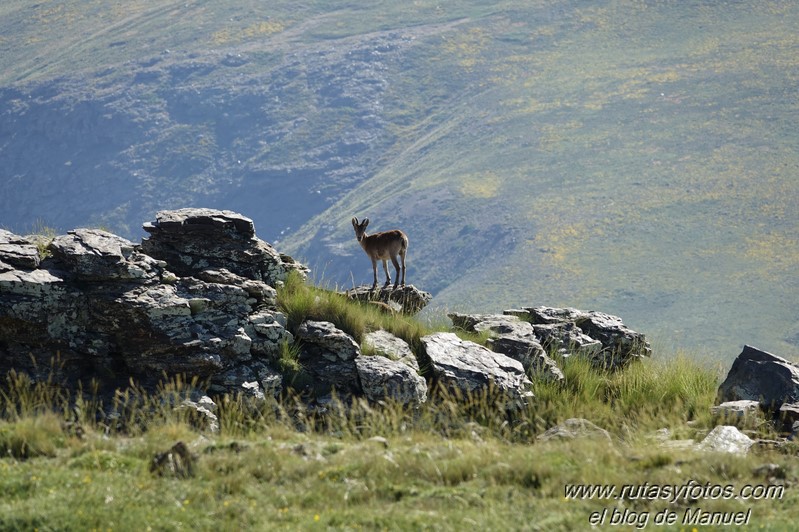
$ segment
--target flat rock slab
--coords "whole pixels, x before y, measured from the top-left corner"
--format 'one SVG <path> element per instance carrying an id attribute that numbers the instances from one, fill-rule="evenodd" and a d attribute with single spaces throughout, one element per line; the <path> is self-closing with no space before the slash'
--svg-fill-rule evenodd
<path id="1" fill-rule="evenodd" d="M 363 285 L 346 291 L 345 295 L 351 299 L 366 302 L 378 302 L 386 305 L 391 309 L 409 315 L 415 314 L 422 310 L 432 299 L 432 295 L 428 292 L 417 289 L 414 285 L 406 285 L 393 289 L 391 286 L 374 289 L 370 286 Z"/>
<path id="2" fill-rule="evenodd" d="M 144 225 L 145 230 L 149 231 L 157 229 L 167 232 L 182 233 L 197 233 L 209 235 L 223 235 L 227 237 L 248 239 L 256 235 L 253 221 L 249 218 L 233 211 L 202 208 L 185 208 L 168 211 L 161 211 L 156 214 L 156 221 Z"/>
<path id="3" fill-rule="evenodd" d="M 0 229 L 0 272 L 16 268 L 21 268 L 29 270 L 37 268 L 40 263 L 40 259 L 37 246 L 34 242 L 28 239 L 14 234 L 6 230 Z"/>
<path id="4" fill-rule="evenodd" d="M 532 383 L 527 377 L 521 363 L 507 356 L 492 351 L 473 342 L 463 340 L 453 333 L 442 332 L 429 335 L 421 338 L 429 360 L 432 373 L 436 380 L 450 390 L 466 395 L 489 391 L 491 388 L 514 399 L 525 401 L 533 397 L 531 389 Z"/>

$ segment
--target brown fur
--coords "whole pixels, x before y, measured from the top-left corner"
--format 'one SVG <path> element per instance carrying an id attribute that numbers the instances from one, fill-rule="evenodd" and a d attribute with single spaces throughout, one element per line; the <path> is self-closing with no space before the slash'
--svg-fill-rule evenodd
<path id="1" fill-rule="evenodd" d="M 359 223 L 357 217 L 352 217 L 352 224 L 358 241 L 372 262 L 374 278 L 373 289 L 377 287 L 377 261 L 381 259 L 386 277 L 385 287 L 389 285 L 391 281 L 386 261 L 390 259 L 396 270 L 396 277 L 394 286 L 396 290 L 401 277 L 401 285 L 405 286 L 405 273 L 406 269 L 405 260 L 408 244 L 408 237 L 400 230 L 393 230 L 367 235 L 365 230 L 369 222 L 368 217 Z"/>

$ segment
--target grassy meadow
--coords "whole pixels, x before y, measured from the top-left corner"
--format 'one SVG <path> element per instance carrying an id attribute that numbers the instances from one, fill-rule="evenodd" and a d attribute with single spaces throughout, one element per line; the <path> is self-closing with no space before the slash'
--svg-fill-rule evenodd
<path id="1" fill-rule="evenodd" d="M 9 374 L 1 385 L 0 406 L 0 530 L 464 530 L 590 530 L 589 516 L 607 509 L 606 526 L 615 511 L 633 511 L 639 520 L 622 528 L 713 529 L 681 524 L 685 511 L 750 512 L 748 525 L 757 530 L 788 530 L 799 516 L 794 486 L 799 476 L 795 447 L 762 448 L 745 456 L 700 452 L 688 446 L 685 440 L 699 440 L 720 421 L 710 415 L 721 372 L 691 360 L 687 355 L 663 360 L 656 355 L 615 374 L 598 372 L 579 359 L 561 360 L 567 384 L 555 385 L 534 379 L 536 400 L 511 414 L 485 397 L 455 398 L 440 391 L 417 411 L 394 404 L 334 403 L 325 412 L 313 411 L 291 394 L 259 404 L 242 397 L 216 397 L 219 432 L 214 432 L 177 405 L 190 394 L 191 383 L 174 377 L 153 395 L 134 389 L 118 394 L 113 415 L 96 416 L 100 405 L 49 383 L 31 383 L 25 376 Z M 430 332 L 431 326 L 406 317 L 385 315 L 373 308 L 291 279 L 279 292 L 280 304 L 294 328 L 306 317 L 330 320 L 360 339 L 366 330 L 382 327 L 404 337 L 419 352 L 419 336 Z M 749 486 L 785 486 L 782 492 L 759 492 L 759 499 L 704 497 L 647 500 L 634 494 L 620 499 L 566 492 L 577 485 L 624 486 L 681 485 L 730 486 L 736 495 Z M 547 429 L 571 417 L 584 417 L 610 432 L 610 441 L 603 437 L 545 441 L 539 438 Z M 194 468 L 185 476 L 151 472 L 153 457 L 184 441 L 194 458 Z M 752 436 L 775 438 L 772 428 L 761 418 L 750 418 L 743 425 Z M 674 526 L 655 526 L 655 514 L 667 509 L 679 515 Z M 286 349 L 281 364 L 291 368 L 292 349 Z"/>

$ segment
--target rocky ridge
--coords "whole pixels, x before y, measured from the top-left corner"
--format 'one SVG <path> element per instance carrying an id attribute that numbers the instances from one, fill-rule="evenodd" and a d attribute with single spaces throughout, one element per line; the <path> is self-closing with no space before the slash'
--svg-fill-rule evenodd
<path id="1" fill-rule="evenodd" d="M 25 371 L 42 380 L 54 373 L 55 379 L 72 384 L 94 380 L 107 389 L 125 385 L 132 378 L 149 387 L 165 375 L 185 374 L 206 381 L 208 391 L 228 392 L 247 382 L 258 382 L 260 388 L 280 387 L 280 378 L 268 362 L 278 355 L 281 343 L 294 340 L 285 327 L 286 318 L 277 310 L 275 285 L 292 270 L 303 273 L 306 269 L 256 237 L 251 220 L 236 213 L 196 209 L 162 213 L 147 227 L 153 235 L 141 245 L 98 229 L 77 229 L 53 239 L 42 254 L 33 241 L 5 232 L 0 237 L 0 371 Z"/>
<path id="2" fill-rule="evenodd" d="M 386 397 L 416 406 L 427 400 L 429 383 L 438 384 L 458 394 L 472 394 L 490 388 L 518 403 L 533 398 L 531 375 L 540 374 L 559 382 L 564 376 L 545 350 L 556 344 L 596 359 L 598 364 L 616 368 L 648 353 L 644 336 L 625 329 L 618 318 L 566 309 L 532 308 L 494 316 L 451 315 L 455 327 L 472 331 L 491 330 L 490 349 L 448 333 L 434 333 L 421 339 L 422 352 L 416 354 L 404 341 L 385 331 L 370 331 L 364 342 L 377 356 L 362 355 L 360 343 L 330 322 L 308 320 L 289 331 L 286 316 L 278 309 L 276 289 L 292 270 L 304 276 L 309 270 L 256 236 L 253 220 L 231 211 L 192 208 L 160 212 L 142 227 L 150 235 L 139 244 L 98 229 L 74 229 L 44 245 L 6 231 L 0 233 L 0 371 L 25 371 L 37 379 L 54 378 L 74 386 L 94 380 L 108 393 L 133 381 L 152 389 L 160 379 L 180 374 L 199 379 L 199 394 L 244 392 L 255 397 L 281 393 L 287 379 L 279 359 L 285 346 L 297 346 L 301 378 L 300 391 L 318 399 L 334 392 L 378 402 Z M 430 301 L 431 295 L 409 285 L 396 290 L 350 290 L 346 296 L 385 306 L 388 312 L 416 313 Z M 597 322 L 602 341 L 575 334 L 576 322 Z M 547 323 L 536 325 L 517 317 L 525 312 Z M 643 346 L 640 350 L 618 350 L 621 344 Z"/>
<path id="3" fill-rule="evenodd" d="M 444 388 L 458 397 L 492 390 L 511 405 L 534 401 L 533 378 L 563 383 L 564 375 L 551 355 L 585 357 L 600 370 L 615 371 L 652 354 L 645 336 L 626 327 L 620 318 L 599 312 L 538 306 L 507 310 L 501 314 L 449 314 L 455 329 L 488 335 L 487 348 L 446 331 L 422 336 L 415 352 L 406 342 L 384 330 L 370 331 L 362 342 L 371 354 L 364 354 L 360 343 L 329 321 L 306 320 L 290 331 L 287 318 L 278 307 L 276 290 L 292 271 L 304 277 L 309 270 L 256 236 L 252 220 L 235 212 L 206 209 L 163 211 L 143 227 L 150 235 L 139 244 L 98 229 L 76 229 L 45 243 L 0 229 L 0 373 L 25 372 L 37 381 L 50 379 L 74 387 L 94 382 L 103 398 L 134 381 L 145 389 L 155 390 L 160 380 L 178 375 L 195 378 L 196 396 L 179 406 L 194 410 L 211 428 L 217 425 L 214 402 L 204 395 L 241 392 L 257 399 L 279 394 L 287 385 L 317 402 L 330 400 L 332 393 L 378 403 L 388 398 L 413 407 L 428 401 L 432 387 Z M 763 414 L 789 433 L 799 432 L 799 366 L 777 356 L 746 346 L 720 387 L 716 415 L 728 424 Z M 410 285 L 393 293 L 385 290 L 370 294 L 398 304 L 391 312 L 416 312 L 429 301 L 430 295 Z M 708 449 L 748 449 L 750 445 L 726 445 L 723 438 L 745 441 L 734 430 L 716 430 Z M 301 379 L 295 381 L 281 364 L 282 352 L 290 346 L 297 350 Z M 557 434 L 577 434 L 589 423 L 577 420 Z"/>

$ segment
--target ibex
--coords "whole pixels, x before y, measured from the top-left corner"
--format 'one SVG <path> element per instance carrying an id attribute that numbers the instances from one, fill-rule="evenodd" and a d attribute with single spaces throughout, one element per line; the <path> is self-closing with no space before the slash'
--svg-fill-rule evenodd
<path id="1" fill-rule="evenodd" d="M 383 268 L 386 275 L 385 287 L 389 285 L 391 281 L 387 265 L 387 259 L 391 259 L 396 271 L 396 278 L 393 288 L 396 289 L 400 280 L 400 268 L 401 270 L 401 284 L 405 286 L 405 258 L 408 246 L 408 237 L 400 230 L 393 230 L 367 235 L 365 231 L 370 219 L 365 218 L 359 223 L 357 217 L 353 217 L 352 222 L 355 232 L 356 238 L 372 262 L 374 278 L 372 289 L 376 289 L 378 281 L 377 274 L 377 260 L 382 260 Z M 398 261 L 397 256 L 401 258 L 401 269 Z"/>

